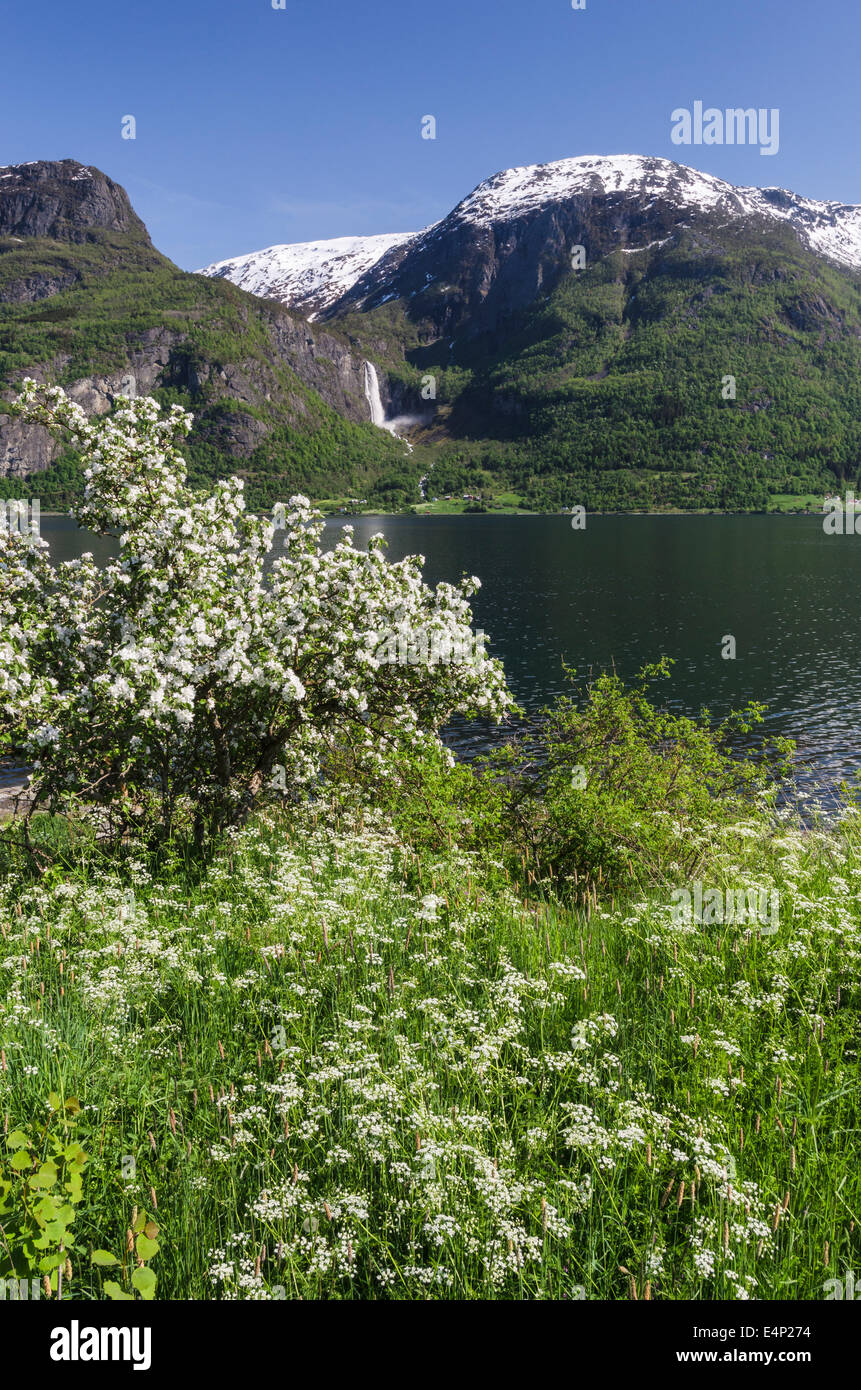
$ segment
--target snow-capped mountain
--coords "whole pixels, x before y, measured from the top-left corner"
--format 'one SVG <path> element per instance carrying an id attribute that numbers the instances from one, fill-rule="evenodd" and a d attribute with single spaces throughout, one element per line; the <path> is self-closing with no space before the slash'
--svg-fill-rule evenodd
<path id="1" fill-rule="evenodd" d="M 414 233 L 339 238 L 305 243 L 276 245 L 247 255 L 230 258 L 205 267 L 200 273 L 208 276 L 226 278 L 247 292 L 274 299 L 302 312 L 311 321 L 338 300 L 389 251 L 414 239 Z"/>
<path id="2" fill-rule="evenodd" d="M 790 222 L 808 246 L 818 253 L 852 268 L 861 268 L 861 206 L 811 200 L 784 189 L 737 186 L 666 159 L 622 155 L 618 156 L 584 156 L 541 165 L 509 169 L 483 182 L 452 212 L 451 217 L 479 224 L 509 219 L 577 195 L 635 197 L 644 207 L 661 200 L 697 212 L 723 212 L 729 217 L 762 217 Z"/>
<path id="3" fill-rule="evenodd" d="M 745 188 L 674 162 L 630 154 L 587 156 L 508 170 L 482 182 L 451 214 L 473 223 L 505 220 L 550 203 L 559 203 L 580 192 L 636 197 L 646 204 L 664 199 L 695 211 L 721 211 L 729 217 L 763 217 L 790 222 L 810 249 L 843 265 L 861 269 L 861 204 L 822 202 L 779 188 Z"/>
<path id="4" fill-rule="evenodd" d="M 722 218 L 727 223 L 755 220 L 789 225 L 807 249 L 844 267 L 861 270 L 861 206 L 813 200 L 779 188 L 741 187 L 666 159 L 629 155 L 580 157 L 504 171 L 483 182 L 442 220 L 415 234 L 350 238 L 275 247 L 206 267 L 202 274 L 222 275 L 258 295 L 276 299 L 311 318 L 336 316 L 342 309 L 369 308 L 393 298 L 412 298 L 454 280 L 470 298 L 487 296 L 514 237 L 522 253 L 525 224 L 536 224 L 558 252 L 558 236 L 584 244 L 592 259 L 614 250 L 636 251 L 671 241 L 676 231 L 706 219 Z M 494 244 L 492 264 L 481 255 L 480 283 L 464 284 L 463 263 L 473 263 L 478 246 L 490 238 Z M 537 290 L 546 270 L 536 237 L 528 237 L 538 258 Z"/>

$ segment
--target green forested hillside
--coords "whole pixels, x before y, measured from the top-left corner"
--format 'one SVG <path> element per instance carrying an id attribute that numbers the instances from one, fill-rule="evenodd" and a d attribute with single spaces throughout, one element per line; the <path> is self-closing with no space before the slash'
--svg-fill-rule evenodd
<path id="1" fill-rule="evenodd" d="M 677 245 L 659 251 L 612 254 L 589 269 L 564 276 L 547 296 L 504 323 L 495 333 L 472 337 L 464 330 L 450 343 L 422 344 L 422 328 L 393 305 L 345 320 L 344 326 L 388 341 L 391 369 L 416 385 L 424 373 L 437 373 L 437 419 L 419 438 L 434 439 L 440 452 L 435 491 L 483 481 L 486 491 L 511 490 L 536 509 L 580 504 L 593 508 L 664 507 L 764 508 L 776 494 L 822 492 L 861 482 L 861 290 L 857 276 L 833 267 L 800 246 L 791 231 L 763 229 L 755 239 L 747 226 L 686 234 Z"/>

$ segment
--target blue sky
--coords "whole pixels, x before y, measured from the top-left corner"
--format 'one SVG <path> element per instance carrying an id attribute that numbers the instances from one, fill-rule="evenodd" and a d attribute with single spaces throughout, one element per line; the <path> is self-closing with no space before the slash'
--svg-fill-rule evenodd
<path id="1" fill-rule="evenodd" d="M 443 215 L 481 180 L 503 168 L 584 154 L 640 153 L 675 158 L 737 183 L 779 184 L 810 196 L 860 203 L 858 65 L 861 13 L 857 0 L 586 0 L 587 9 L 574 11 L 567 0 L 286 0 L 286 10 L 272 9 L 272 0 L 45 0 L 5 7 L 0 105 L 0 164 L 70 156 L 99 167 L 126 187 L 158 247 L 186 269 L 272 244 L 354 234 L 416 230 Z M 670 140 L 671 112 L 700 100 L 710 106 L 780 108 L 780 153 L 768 158 L 751 146 L 676 147 Z M 437 117 L 437 140 L 421 140 L 420 123 L 425 114 Z M 121 139 L 121 120 L 136 117 L 136 140 Z"/>

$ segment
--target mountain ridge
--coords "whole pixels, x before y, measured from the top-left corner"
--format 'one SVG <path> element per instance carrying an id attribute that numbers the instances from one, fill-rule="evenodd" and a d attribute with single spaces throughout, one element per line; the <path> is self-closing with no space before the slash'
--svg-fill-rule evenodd
<path id="1" fill-rule="evenodd" d="M 321 312 L 330 307 L 390 250 L 413 239 L 413 233 L 333 238 L 323 241 L 274 245 L 259 252 L 215 262 L 196 273 L 214 278 L 225 278 L 248 292 L 272 298 L 304 313 L 308 322 L 314 322 Z"/>
<path id="2" fill-rule="evenodd" d="M 199 270 L 204 275 L 220 274 L 245 288 L 303 312 L 310 308 L 309 321 L 336 316 L 350 307 L 373 307 L 390 288 L 403 260 L 421 252 L 457 223 L 486 228 L 496 221 L 516 219 L 575 197 L 613 197 L 661 200 L 703 214 L 724 213 L 733 218 L 760 218 L 789 225 L 812 252 L 852 270 L 861 270 L 861 206 L 808 198 L 781 187 L 735 185 L 682 164 L 657 157 L 630 155 L 585 155 L 543 164 L 512 167 L 480 182 L 449 214 L 416 233 L 339 238 L 308 243 L 282 244 L 214 263 Z"/>

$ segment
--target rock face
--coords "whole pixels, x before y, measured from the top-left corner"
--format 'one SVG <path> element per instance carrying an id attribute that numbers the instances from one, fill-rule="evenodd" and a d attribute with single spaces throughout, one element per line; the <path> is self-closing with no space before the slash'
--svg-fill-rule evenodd
<path id="1" fill-rule="evenodd" d="M 58 449 L 52 437 L 40 426 L 24 425 L 18 420 L 0 425 L 0 477 L 18 478 L 23 479 L 48 468 L 57 456 Z"/>
<path id="2" fill-rule="evenodd" d="M 129 350 L 128 365 L 117 372 L 65 381 L 67 359 L 60 358 L 16 374 L 46 381 L 65 380 L 64 390 L 90 415 L 108 412 L 119 395 L 147 395 L 159 387 L 177 387 L 193 396 L 222 397 L 256 406 L 272 398 L 273 382 L 259 360 L 219 365 L 195 361 L 182 352 L 183 337 L 166 329 L 143 334 L 140 345 Z M 306 325 L 278 312 L 269 320 L 272 348 L 272 368 L 285 364 L 337 412 L 353 422 L 369 421 L 369 408 L 364 394 L 363 355 L 351 353 L 342 342 L 324 332 L 311 337 Z M 58 444 L 42 428 L 0 418 L 0 476 L 24 478 L 49 467 L 61 451 Z M 205 426 L 208 439 L 233 457 L 248 457 L 267 434 L 267 425 L 250 414 L 221 418 L 217 431 Z M 287 402 L 298 416 L 307 412 L 307 405 L 297 396 Z M 0 391 L 8 399 L 14 394 L 14 386 Z"/>
<path id="3" fill-rule="evenodd" d="M 68 159 L 59 162 L 38 161 L 21 165 L 0 167 L 0 237 L 41 237 L 81 243 L 97 228 L 118 232 L 134 232 L 150 245 L 146 227 L 134 212 L 125 190 L 97 169 L 81 165 L 76 161 Z"/>
<path id="4" fill-rule="evenodd" d="M 348 419 L 358 422 L 369 420 L 369 408 L 365 397 L 364 374 L 364 357 L 359 349 L 352 349 L 325 329 L 317 328 L 312 332 L 301 322 L 283 313 L 272 324 L 273 341 L 277 351 L 288 361 L 294 364 L 303 381 L 310 386 L 329 404 Z"/>
<path id="5" fill-rule="evenodd" d="M 130 352 L 128 367 L 114 374 L 81 378 L 65 384 L 64 390 L 89 414 L 102 414 L 109 410 L 119 394 L 134 396 L 149 394 L 155 386 L 160 385 L 171 360 L 171 350 L 180 340 L 178 335 L 163 330 L 143 333 L 141 345 Z M 4 421 L 0 416 L 0 476 L 24 478 L 48 468 L 60 451 L 60 445 L 40 426 L 24 425 L 19 420 Z M 47 364 L 35 366 L 17 375 L 28 375 L 39 381 L 54 382 L 63 378 L 68 359 L 60 357 Z M 4 394 L 8 397 L 15 393 L 7 390 Z"/>
<path id="6" fill-rule="evenodd" d="M 0 303 L 21 303 L 34 302 L 61 292 L 73 285 L 78 278 L 77 271 L 71 270 L 52 274 L 34 273 L 23 276 L 0 287 Z"/>
<path id="7" fill-rule="evenodd" d="M 148 395 L 156 388 L 174 386 L 194 396 L 204 392 L 255 405 L 272 397 L 272 383 L 258 361 L 220 365 L 195 363 L 181 353 L 182 336 L 166 330 L 144 334 L 140 346 L 129 351 L 128 366 L 115 373 L 89 376 L 65 382 L 64 389 L 89 415 L 108 412 L 119 395 Z M 364 393 L 363 375 L 364 357 L 350 352 L 340 341 L 325 333 L 311 338 L 305 326 L 285 314 L 271 320 L 272 365 L 287 364 L 337 412 L 353 422 L 369 421 L 369 409 Z M 24 478 L 50 467 L 61 448 L 44 429 L 0 418 L 0 476 Z M 248 457 L 267 432 L 266 425 L 252 416 L 244 415 L 222 420 L 216 437 L 208 428 L 207 437 L 233 456 Z M 66 362 L 60 358 L 15 374 L 53 382 L 64 379 Z M 300 416 L 308 407 L 296 396 L 289 403 Z M 6 399 L 14 395 L 14 386 L 0 392 Z"/>

